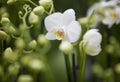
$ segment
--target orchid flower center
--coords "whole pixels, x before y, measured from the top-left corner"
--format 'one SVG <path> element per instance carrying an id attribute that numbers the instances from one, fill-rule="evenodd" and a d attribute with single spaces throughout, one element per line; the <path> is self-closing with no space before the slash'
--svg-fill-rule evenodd
<path id="1" fill-rule="evenodd" d="M 65 32 L 64 32 L 63 28 L 58 28 L 60 29 L 54 29 L 53 33 L 54 31 L 54 34 L 58 40 L 62 40 L 64 37 L 65 36 Z"/>
<path id="2" fill-rule="evenodd" d="M 116 19 L 118 15 L 117 12 L 109 12 L 109 14 L 112 19 Z"/>

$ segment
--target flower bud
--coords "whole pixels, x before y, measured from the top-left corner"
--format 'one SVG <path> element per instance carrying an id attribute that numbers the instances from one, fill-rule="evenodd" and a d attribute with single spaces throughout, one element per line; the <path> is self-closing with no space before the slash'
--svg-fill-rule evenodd
<path id="1" fill-rule="evenodd" d="M 17 39 L 15 42 L 15 46 L 20 49 L 23 49 L 25 45 L 25 43 L 23 39 L 21 38 Z"/>
<path id="2" fill-rule="evenodd" d="M 2 15 L 2 17 L 9 17 L 9 14 L 6 12 L 5 11 Z"/>
<path id="3" fill-rule="evenodd" d="M 81 25 L 86 25 L 88 22 L 88 17 L 83 17 L 85 18 L 81 18 L 77 21 L 79 21 Z"/>
<path id="4" fill-rule="evenodd" d="M 103 78 L 103 73 L 104 71 L 102 67 L 103 66 L 101 66 L 98 64 L 94 64 L 92 67 L 92 72 L 96 75 L 101 78 L 102 76 Z"/>
<path id="5" fill-rule="evenodd" d="M 52 0 L 40 0 L 39 3 L 39 4 L 45 8 L 45 9 L 49 9 L 50 8 L 52 4 Z"/>
<path id="6" fill-rule="evenodd" d="M 16 28 L 15 30 L 14 26 L 10 26 L 9 29 L 9 33 L 11 34 L 15 34 L 16 32 Z"/>
<path id="7" fill-rule="evenodd" d="M 70 42 L 64 41 L 60 44 L 59 49 L 66 54 L 70 54 L 72 52 L 73 48 L 72 44 Z"/>
<path id="8" fill-rule="evenodd" d="M 17 63 L 11 65 L 9 65 L 8 69 L 8 73 L 11 75 L 17 75 L 19 71 L 20 67 L 21 66 Z"/>
<path id="9" fill-rule="evenodd" d="M 10 47 L 8 48 L 4 51 L 4 59 L 5 59 L 9 62 L 13 62 L 17 60 L 18 58 L 18 57 L 17 53 L 14 53 L 12 49 Z"/>
<path id="10" fill-rule="evenodd" d="M 31 49 L 35 49 L 37 45 L 37 44 L 36 40 L 32 40 L 28 45 L 30 48 Z"/>
<path id="11" fill-rule="evenodd" d="M 16 0 L 8 0 L 7 3 L 8 4 L 10 5 L 16 2 Z"/>
<path id="12" fill-rule="evenodd" d="M 17 33 L 16 32 L 16 29 L 12 26 L 10 26 L 8 30 L 8 33 L 13 34 Z"/>
<path id="13" fill-rule="evenodd" d="M 45 7 L 39 6 L 38 6 L 34 8 L 33 11 L 35 14 L 36 15 L 40 16 L 43 15 L 44 11 L 45 11 L 44 8 Z"/>
<path id="14" fill-rule="evenodd" d="M 114 53 L 114 46 L 110 44 L 106 46 L 106 51 L 107 53 L 112 54 Z"/>
<path id="15" fill-rule="evenodd" d="M 32 12 L 31 12 L 29 16 L 29 20 L 30 24 L 37 24 L 39 21 L 39 17 Z"/>
<path id="16" fill-rule="evenodd" d="M 0 40 L 4 40 L 8 38 L 8 36 L 6 32 L 0 30 Z"/>
<path id="17" fill-rule="evenodd" d="M 27 66 L 28 66 L 29 63 L 33 58 L 34 57 L 29 54 L 28 54 L 24 56 L 22 56 L 21 60 L 20 60 L 22 65 Z"/>
<path id="18" fill-rule="evenodd" d="M 29 75 L 20 75 L 17 82 L 33 82 L 33 78 Z"/>
<path id="19" fill-rule="evenodd" d="M 104 72 L 104 76 L 107 78 L 111 77 L 113 74 L 113 70 L 112 69 L 108 69 Z"/>
<path id="20" fill-rule="evenodd" d="M 115 67 L 115 72 L 118 74 L 120 74 L 120 63 L 118 63 Z"/>
<path id="21" fill-rule="evenodd" d="M 1 19 L 1 23 L 2 25 L 6 25 L 6 24 L 10 23 L 10 20 L 6 17 L 2 17 Z"/>
<path id="22" fill-rule="evenodd" d="M 0 9 L 0 13 L 1 17 L 9 17 L 9 15 L 7 11 L 7 8 L 5 7 L 1 7 Z"/>
<path id="23" fill-rule="evenodd" d="M 28 66 L 33 70 L 37 72 L 44 70 L 44 63 L 41 61 L 37 59 L 34 59 L 30 61 Z"/>
<path id="24" fill-rule="evenodd" d="M 90 29 L 92 30 L 87 31 L 83 37 L 83 46 L 85 53 L 86 53 L 91 56 L 95 56 L 99 54 L 101 50 L 101 48 L 100 44 L 102 40 L 102 36 L 101 35 L 98 31 L 99 30 L 94 29 Z"/>
<path id="25" fill-rule="evenodd" d="M 48 44 L 48 40 L 46 39 L 44 35 L 39 35 L 37 40 L 40 45 L 44 45 Z"/>

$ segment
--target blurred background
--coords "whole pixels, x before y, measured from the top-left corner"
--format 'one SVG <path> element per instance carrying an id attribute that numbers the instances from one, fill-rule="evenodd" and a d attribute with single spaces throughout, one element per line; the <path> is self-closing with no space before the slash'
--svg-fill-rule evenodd
<path id="1" fill-rule="evenodd" d="M 38 56 L 31 56 L 32 55 L 38 55 L 42 53 L 42 48 L 44 47 L 40 47 L 41 50 L 40 51 L 39 53 L 30 53 L 30 56 L 23 54 L 24 53 L 18 54 L 21 55 L 14 63 L 9 62 L 8 59 L 14 59 L 14 56 L 10 56 L 10 58 L 4 60 L 3 51 L 0 51 L 0 82 L 67 82 L 67 78 L 66 74 L 65 63 L 63 53 L 59 51 L 58 47 L 60 43 L 60 41 L 49 41 L 50 46 L 47 50 L 43 52 L 45 55 L 45 60 L 43 59 L 46 63 L 47 65 L 46 67 L 50 69 L 46 71 L 48 72 L 44 72 L 44 70 L 40 71 L 42 70 L 39 71 L 39 66 L 38 69 L 33 67 L 31 65 L 33 65 L 37 63 L 39 64 L 42 57 L 39 58 Z M 102 24 L 99 24 L 97 28 L 98 28 L 103 37 L 102 46 L 102 50 L 100 54 L 96 56 L 92 57 L 87 55 L 87 62 L 86 66 L 85 77 L 84 82 L 120 82 L 120 24 L 116 25 L 112 25 L 114 26 L 110 29 L 108 29 L 108 26 L 101 23 Z M 101 1 L 99 0 L 53 0 L 55 11 L 63 12 L 67 9 L 69 9 L 71 8 L 75 10 L 77 18 L 78 19 L 86 16 L 87 12 L 88 9 L 95 3 Z M 11 5 L 6 4 L 7 0 L 0 0 L 0 13 L 4 10 L 9 14 L 9 18 L 12 23 L 16 28 L 20 26 L 21 21 L 18 16 L 18 12 L 21 10 L 22 10 L 24 4 L 27 3 L 29 4 L 29 2 L 23 2 L 22 0 Z M 4 41 L 4 50 L 9 47 L 10 47 L 15 50 L 15 46 L 14 44 L 15 40 L 11 40 L 7 43 L 8 42 Z M 32 30 L 31 33 L 32 39 L 36 39 L 36 37 L 32 36 L 34 33 Z M 44 20 L 42 20 L 42 27 L 44 30 Z M 38 4 L 38 0 L 31 0 L 34 2 L 37 4 Z M 46 32 L 47 31 L 41 31 L 40 34 L 42 34 Z M 34 6 L 30 4 L 31 7 L 34 8 Z M 2 17 L 2 15 L 0 14 L 0 20 Z M 48 80 L 52 77 L 52 81 Z M 34 61 L 34 62 L 32 62 L 30 65 L 30 60 L 31 61 Z M 0 24 L 0 27 L 2 27 L 2 24 Z M 3 45 L 1 44 L 0 44 L 1 47 Z M 27 64 L 27 63 L 29 63 L 28 67 Z M 30 59 L 33 58 L 33 59 L 32 60 Z M 72 55 L 71 58 L 72 60 Z M 23 80 L 25 79 L 26 81 Z"/>

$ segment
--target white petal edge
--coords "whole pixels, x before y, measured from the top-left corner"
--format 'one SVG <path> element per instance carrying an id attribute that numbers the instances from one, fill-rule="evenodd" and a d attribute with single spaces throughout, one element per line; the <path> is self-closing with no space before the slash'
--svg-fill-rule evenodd
<path id="1" fill-rule="evenodd" d="M 77 21 L 73 21 L 68 27 L 65 28 L 67 29 L 65 29 L 67 33 L 67 37 L 69 40 L 67 41 L 71 42 L 75 42 L 79 39 L 81 32 L 81 26 Z"/>
<path id="2" fill-rule="evenodd" d="M 63 21 L 62 20 L 62 13 L 57 12 L 53 14 L 46 17 L 45 20 L 45 26 L 47 30 L 47 31 L 51 31 L 55 28 L 60 27 Z"/>
<path id="3" fill-rule="evenodd" d="M 83 37 L 83 41 L 86 42 L 92 43 L 95 44 L 100 44 L 102 40 L 102 36 L 98 31 L 97 29 L 92 29 L 88 31 L 87 31 Z"/>
<path id="4" fill-rule="evenodd" d="M 116 24 L 119 24 L 120 22 L 120 8 L 118 7 L 116 7 L 116 11 L 118 15 L 118 17 L 116 21 Z"/>
<path id="5" fill-rule="evenodd" d="M 66 26 L 72 22 L 73 21 L 75 21 L 75 11 L 72 9 L 70 9 L 66 10 L 63 14 L 63 19 L 62 17 L 64 25 L 66 25 Z"/>
<path id="6" fill-rule="evenodd" d="M 116 20 L 110 19 L 111 18 L 106 18 L 102 20 L 103 24 L 108 25 L 108 28 L 111 28 L 113 24 L 114 24 Z"/>

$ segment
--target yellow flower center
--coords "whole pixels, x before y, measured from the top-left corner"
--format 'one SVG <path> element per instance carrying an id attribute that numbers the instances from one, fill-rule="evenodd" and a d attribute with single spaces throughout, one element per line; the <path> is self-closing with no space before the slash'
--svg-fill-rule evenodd
<path id="1" fill-rule="evenodd" d="M 64 38 L 65 34 L 64 30 L 61 28 L 59 29 L 54 29 L 54 34 L 58 40 L 62 40 Z"/>
<path id="2" fill-rule="evenodd" d="M 117 12 L 109 12 L 109 14 L 112 19 L 116 19 L 118 15 Z"/>

